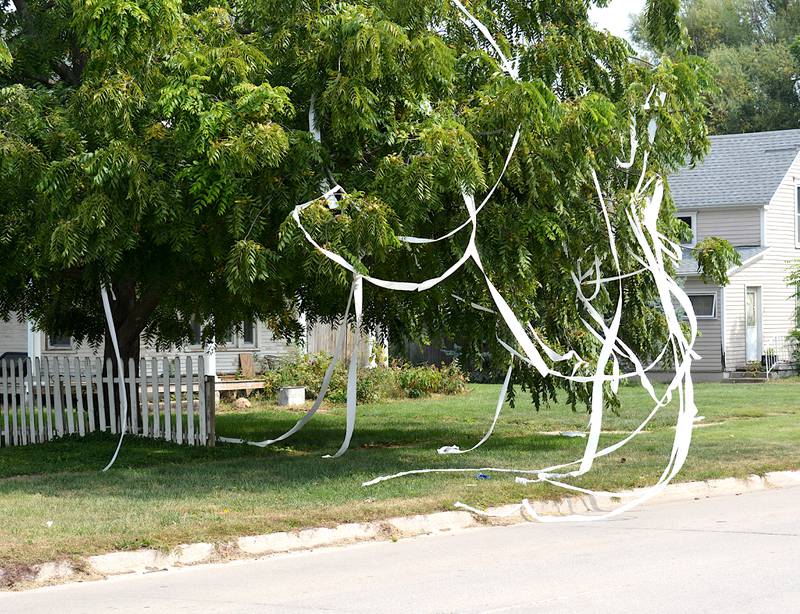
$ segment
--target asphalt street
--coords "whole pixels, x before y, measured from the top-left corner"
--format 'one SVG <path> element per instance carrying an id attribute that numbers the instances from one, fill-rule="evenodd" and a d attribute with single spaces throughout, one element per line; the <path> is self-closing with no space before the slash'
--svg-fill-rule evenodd
<path id="1" fill-rule="evenodd" d="M 649 505 L 607 522 L 489 527 L 392 542 L 380 542 L 215 565 L 208 565 L 0 595 L 0 611 L 4 614 L 59 613 L 243 613 L 356 612 L 441 613 L 594 612 L 679 613 L 688 612 L 741 613 L 800 612 L 800 487 L 729 496 Z"/>

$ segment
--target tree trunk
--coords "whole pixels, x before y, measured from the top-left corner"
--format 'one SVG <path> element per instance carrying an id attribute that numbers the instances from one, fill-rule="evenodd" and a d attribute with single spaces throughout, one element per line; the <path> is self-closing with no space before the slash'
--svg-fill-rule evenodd
<path id="1" fill-rule="evenodd" d="M 123 364 L 123 374 L 125 378 L 139 376 L 139 362 L 141 353 L 140 342 L 141 335 L 158 303 L 156 294 L 147 292 L 137 297 L 135 281 L 125 281 L 113 284 L 113 296 L 109 291 L 109 299 L 119 351 Z M 118 364 L 107 320 L 105 324 L 103 374 L 110 377 L 118 373 Z M 116 384 L 113 389 L 117 408 L 120 407 L 119 388 Z M 111 364 L 112 373 L 106 373 L 109 359 Z M 129 373 L 129 361 L 133 359 L 133 371 Z M 127 418 L 130 422 L 130 410 Z"/>

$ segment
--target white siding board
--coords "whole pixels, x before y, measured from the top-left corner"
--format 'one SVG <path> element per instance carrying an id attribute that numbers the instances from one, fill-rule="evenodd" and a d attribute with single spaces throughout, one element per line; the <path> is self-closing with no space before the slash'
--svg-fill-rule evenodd
<path id="1" fill-rule="evenodd" d="M 701 210 L 697 212 L 697 228 L 696 239 L 699 241 L 710 236 L 714 236 L 728 240 L 734 246 L 756 246 L 761 245 L 761 207 L 750 208 L 736 207 L 734 208 Z"/>
<path id="2" fill-rule="evenodd" d="M 7 321 L 0 320 L 0 354 L 7 352 L 27 352 L 27 326 L 25 322 L 19 322 L 12 313 L 11 319 Z"/>

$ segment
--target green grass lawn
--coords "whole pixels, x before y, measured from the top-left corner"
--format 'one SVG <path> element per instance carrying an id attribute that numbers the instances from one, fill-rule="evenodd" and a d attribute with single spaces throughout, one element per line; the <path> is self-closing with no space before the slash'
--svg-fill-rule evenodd
<path id="1" fill-rule="evenodd" d="M 539 467 L 579 458 L 585 441 L 545 434 L 552 431 L 585 429 L 588 416 L 558 405 L 537 412 L 520 396 L 516 409 L 506 407 L 493 437 L 475 453 L 443 457 L 435 452 L 442 445 L 472 446 L 482 435 L 490 422 L 499 387 L 475 384 L 468 395 L 413 401 L 403 401 L 361 406 L 352 448 L 344 457 L 333 461 L 320 458 L 340 446 L 344 425 L 344 407 L 337 406 L 317 415 L 310 424 L 284 445 L 265 449 L 225 444 L 213 449 L 191 448 L 128 437 L 116 466 L 107 473 L 99 472 L 112 454 L 116 439 L 103 435 L 21 448 L 0 449 L 0 564 L 38 562 L 62 557 L 144 547 L 164 548 L 191 541 L 223 541 L 236 536 L 449 509 L 457 499 L 478 506 L 515 502 L 523 498 L 551 498 L 564 494 L 546 485 L 519 486 L 507 475 L 493 475 L 491 480 L 476 480 L 475 473 L 417 476 L 363 488 L 360 482 L 387 473 L 423 467 Z M 695 432 L 693 449 L 679 479 L 692 480 L 800 468 L 800 384 L 793 382 L 758 386 L 709 384 L 696 385 L 698 407 L 707 420 Z M 612 490 L 653 484 L 664 468 L 672 443 L 675 408 L 667 408 L 648 431 L 618 452 L 598 461 L 595 470 L 574 483 L 594 488 Z M 289 428 L 301 414 L 259 404 L 245 412 L 222 411 L 218 417 L 218 435 L 258 439 L 276 435 Z M 651 406 L 640 389 L 624 388 L 620 415 L 607 418 L 602 444 L 613 443 L 638 424 Z"/>

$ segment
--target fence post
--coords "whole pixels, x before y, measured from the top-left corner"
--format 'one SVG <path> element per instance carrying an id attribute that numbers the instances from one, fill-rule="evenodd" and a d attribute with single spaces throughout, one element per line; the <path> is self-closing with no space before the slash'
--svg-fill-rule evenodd
<path id="1" fill-rule="evenodd" d="M 207 441 L 206 445 L 209 447 L 214 447 L 216 438 L 215 431 L 215 407 L 216 403 L 215 396 L 215 375 L 206 375 L 204 383 L 205 391 L 205 408 L 206 414 L 205 418 L 207 426 Z"/>

